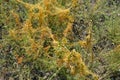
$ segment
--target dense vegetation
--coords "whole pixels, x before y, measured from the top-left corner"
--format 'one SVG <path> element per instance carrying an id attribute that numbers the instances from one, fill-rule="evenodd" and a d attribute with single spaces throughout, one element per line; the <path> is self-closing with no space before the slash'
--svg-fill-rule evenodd
<path id="1" fill-rule="evenodd" d="M 0 80 L 120 80 L 120 28 L 120 0 L 0 0 L 0 40 Z"/>

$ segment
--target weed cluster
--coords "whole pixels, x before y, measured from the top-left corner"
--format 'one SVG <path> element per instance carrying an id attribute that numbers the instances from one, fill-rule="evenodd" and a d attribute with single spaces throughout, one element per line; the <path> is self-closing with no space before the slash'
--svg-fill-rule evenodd
<path id="1" fill-rule="evenodd" d="M 0 21 L 0 28 L 2 31 L 2 40 L 0 40 L 0 79 L 13 80 L 96 80 L 101 79 L 101 80 L 110 78 L 111 70 L 116 71 L 120 68 L 119 59 L 119 52 L 120 48 L 119 46 L 120 42 L 119 23 L 120 19 L 117 17 L 120 17 L 119 12 L 119 0 L 113 0 L 111 4 L 110 1 L 92 0 L 91 1 L 87 0 L 86 1 L 82 0 L 4 0 L 0 2 L 0 6 L 1 10 L 0 15 L 1 20 Z"/>

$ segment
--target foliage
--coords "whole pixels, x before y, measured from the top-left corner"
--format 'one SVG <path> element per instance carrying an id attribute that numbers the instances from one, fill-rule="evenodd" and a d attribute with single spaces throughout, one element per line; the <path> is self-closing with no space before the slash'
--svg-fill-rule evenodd
<path id="1" fill-rule="evenodd" d="M 119 0 L 105 0 L 107 1 L 101 0 L 91 0 L 91 2 L 88 0 L 85 1 L 81 0 L 1 0 L 0 5 L 1 10 L 0 15 L 1 20 L 0 23 L 2 26 L 2 34 L 3 38 L 0 42 L 0 76 L 5 78 L 7 80 L 11 79 L 20 80 L 78 80 L 106 80 L 110 78 L 111 70 L 118 71 L 120 65 L 119 62 L 119 52 L 120 48 L 119 46 L 120 42 L 119 23 L 120 19 L 119 18 Z"/>

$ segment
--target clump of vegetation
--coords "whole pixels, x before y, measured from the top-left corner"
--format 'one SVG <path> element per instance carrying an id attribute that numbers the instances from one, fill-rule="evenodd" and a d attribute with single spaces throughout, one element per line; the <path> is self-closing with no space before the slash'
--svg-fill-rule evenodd
<path id="1" fill-rule="evenodd" d="M 120 42 L 119 23 L 120 19 L 119 18 L 119 1 L 115 0 L 110 0 L 105 1 L 97 0 L 90 0 L 92 1 L 86 0 L 87 1 L 79 0 L 5 0 L 0 2 L 1 11 L 0 14 L 0 19 L 1 17 L 0 25 L 2 28 L 2 38 L 0 41 L 0 79 L 11 80 L 23 80 L 27 79 L 32 80 L 99 80 L 103 80 L 112 79 L 113 75 L 115 71 L 119 71 L 119 65 L 120 67 L 119 60 L 119 50 L 120 50 L 119 46 Z M 110 71 L 113 70 L 113 72 Z"/>

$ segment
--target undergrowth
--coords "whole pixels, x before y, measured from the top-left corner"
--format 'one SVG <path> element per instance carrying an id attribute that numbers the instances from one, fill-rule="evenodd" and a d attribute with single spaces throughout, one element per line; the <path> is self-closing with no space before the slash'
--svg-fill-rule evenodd
<path id="1" fill-rule="evenodd" d="M 119 22 L 120 22 L 119 5 L 119 0 L 105 0 L 107 1 L 101 0 L 92 1 L 86 0 L 87 1 L 79 0 L 2 0 L 0 3 L 1 12 L 0 13 L 0 26 L 2 26 L 2 38 L 0 41 L 0 79 L 11 80 L 107 80 L 111 79 L 112 72 L 119 71 L 120 67 L 119 59 L 120 53 L 119 55 L 120 46 L 119 48 L 120 43 Z"/>

